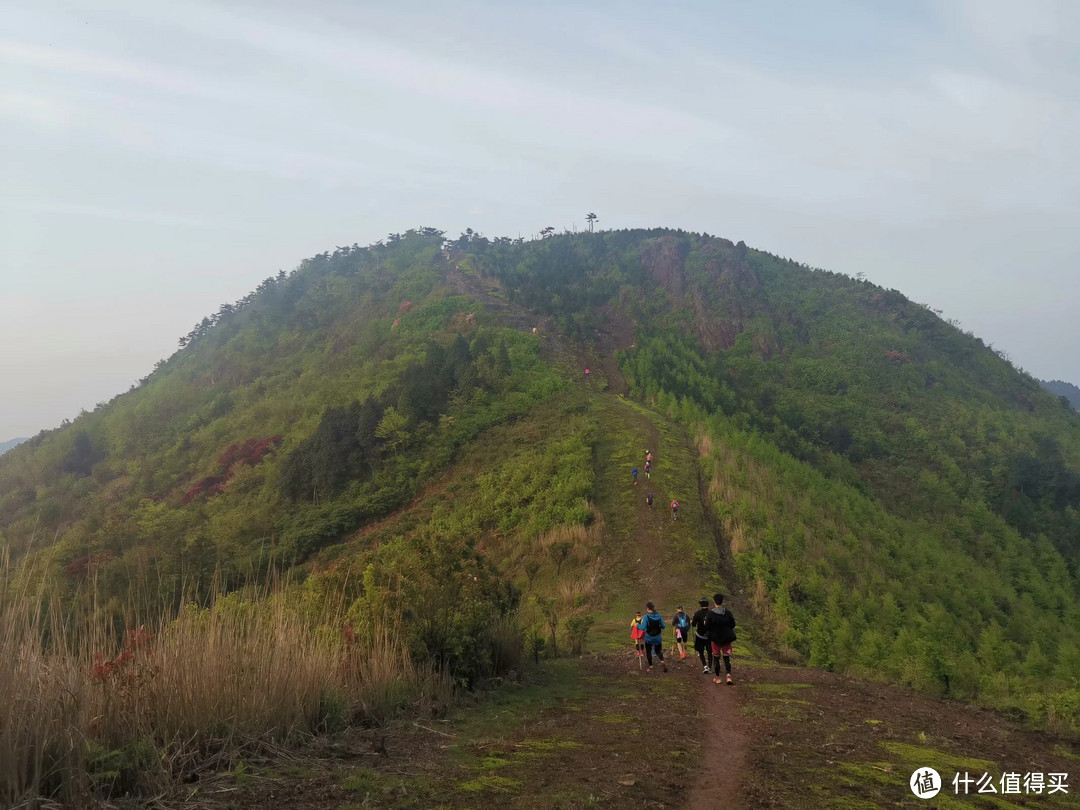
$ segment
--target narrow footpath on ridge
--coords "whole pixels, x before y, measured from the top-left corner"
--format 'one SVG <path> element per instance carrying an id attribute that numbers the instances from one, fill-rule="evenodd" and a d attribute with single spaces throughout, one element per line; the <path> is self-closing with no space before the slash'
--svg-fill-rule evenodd
<path id="1" fill-rule="evenodd" d="M 716 525 L 707 515 L 706 492 L 699 482 L 697 451 L 683 427 L 657 413 L 622 398 L 609 390 L 592 397 L 602 428 L 595 461 L 597 480 L 597 505 L 606 518 L 610 537 L 606 550 L 611 559 L 601 591 L 612 597 L 617 618 L 599 623 L 593 648 L 619 649 L 603 655 L 621 666 L 623 679 L 651 678 L 650 694 L 637 705 L 638 715 L 631 727 L 641 728 L 642 743 L 647 749 L 651 722 L 655 726 L 655 714 L 648 699 L 662 689 L 680 696 L 675 725 L 686 739 L 690 767 L 682 790 L 669 797 L 671 807 L 708 808 L 737 805 L 744 773 L 748 740 L 754 734 L 742 712 L 739 684 L 750 673 L 740 667 L 740 644 L 735 645 L 733 664 L 736 687 L 714 684 L 712 676 L 703 674 L 691 640 L 686 659 L 668 656 L 671 672 L 664 674 L 658 665 L 646 675 L 639 668 L 629 642 L 629 620 L 651 600 L 668 623 L 680 604 L 690 616 L 698 609 L 698 600 L 720 589 L 738 621 L 741 638 L 751 618 L 738 596 Z M 654 453 L 653 473 L 633 487 L 630 472 L 632 465 L 642 469 L 646 449 Z M 674 498 L 680 502 L 679 519 L 673 521 L 669 505 Z M 665 655 L 670 650 L 674 630 L 665 629 Z M 655 497 L 653 511 L 648 510 L 644 495 L 651 490 Z M 612 634 L 606 646 L 595 642 L 605 634 Z M 606 363 L 595 364 L 606 372 Z M 716 565 L 716 554 L 725 564 Z"/>

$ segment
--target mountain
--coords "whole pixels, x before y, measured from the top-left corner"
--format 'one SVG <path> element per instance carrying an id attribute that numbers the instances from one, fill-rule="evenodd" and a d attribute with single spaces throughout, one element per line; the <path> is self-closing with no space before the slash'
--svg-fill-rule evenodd
<path id="1" fill-rule="evenodd" d="M 0 455 L 1 455 L 27 440 L 24 438 L 16 438 L 6 441 L 0 442 Z"/>
<path id="2" fill-rule="evenodd" d="M 286 603 L 304 617 L 329 610 L 372 650 L 392 627 L 391 671 L 430 666 L 462 687 L 570 651 L 623 644 L 626 620 L 648 598 L 665 608 L 724 588 L 740 616 L 740 643 L 764 656 L 1011 711 L 1035 724 L 1068 729 L 1080 721 L 1080 417 L 994 351 L 899 293 L 704 234 L 662 229 L 566 234 L 527 242 L 467 233 L 454 240 L 426 228 L 313 257 L 200 322 L 137 388 L 0 459 L 0 540 L 13 559 L 7 578 L 20 593 L 49 580 L 73 615 L 128 631 L 161 614 L 160 638 L 176 633 L 172 621 L 192 621 L 184 605 L 206 608 L 224 591 L 223 616 L 250 617 L 250 589 L 288 587 L 263 603 L 272 614 Z M 653 476 L 631 483 L 647 448 L 657 456 Z M 320 681 L 312 687 L 316 707 L 337 693 Z M 378 700 L 365 701 L 348 716 L 369 718 Z M 404 692 L 411 705 L 426 705 L 428 691 Z M 356 700 L 352 683 L 339 700 Z"/>
<path id="3" fill-rule="evenodd" d="M 1080 410 L 1080 388 L 1073 384 L 1059 380 L 1047 381 L 1039 380 L 1043 388 L 1057 396 L 1065 398 L 1074 410 Z"/>

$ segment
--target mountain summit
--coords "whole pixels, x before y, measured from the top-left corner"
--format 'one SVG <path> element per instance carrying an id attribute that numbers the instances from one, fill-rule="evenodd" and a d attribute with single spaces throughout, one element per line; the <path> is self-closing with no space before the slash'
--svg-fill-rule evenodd
<path id="1" fill-rule="evenodd" d="M 14 561 L 13 581 L 50 577 L 81 611 L 89 588 L 117 627 L 162 606 L 170 614 L 289 571 L 299 605 L 341 599 L 351 612 L 349 634 L 390 620 L 413 661 L 431 663 L 465 687 L 504 669 L 511 647 L 537 661 L 588 645 L 591 633 L 614 633 L 646 598 L 688 604 L 724 585 L 757 642 L 787 661 L 909 686 L 925 693 L 1011 709 L 1042 725 L 1080 722 L 1080 416 L 990 348 L 897 292 L 764 253 L 719 237 L 663 229 L 567 234 L 526 241 L 422 229 L 313 257 L 201 321 L 137 388 L 0 459 L 0 538 Z M 652 477 L 630 482 L 648 449 L 657 455 Z"/>

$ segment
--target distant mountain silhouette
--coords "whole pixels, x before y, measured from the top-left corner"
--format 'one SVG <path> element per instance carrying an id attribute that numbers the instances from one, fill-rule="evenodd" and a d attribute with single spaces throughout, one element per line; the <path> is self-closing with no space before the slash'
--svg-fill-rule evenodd
<path id="1" fill-rule="evenodd" d="M 0 442 L 0 456 L 16 446 L 27 440 L 24 436 L 23 438 L 16 438 L 6 441 Z"/>
<path id="2" fill-rule="evenodd" d="M 1080 411 L 1080 388 L 1071 383 L 1059 380 L 1048 381 L 1040 380 L 1040 384 L 1048 391 L 1060 397 L 1064 397 L 1074 409 Z"/>

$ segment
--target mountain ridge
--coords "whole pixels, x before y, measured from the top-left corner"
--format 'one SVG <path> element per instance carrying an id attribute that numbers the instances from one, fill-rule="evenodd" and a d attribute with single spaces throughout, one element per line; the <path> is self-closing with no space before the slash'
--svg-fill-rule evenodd
<path id="1" fill-rule="evenodd" d="M 433 662 L 465 687 L 502 672 L 510 645 L 533 659 L 620 644 L 628 614 L 648 598 L 689 600 L 723 587 L 731 596 L 748 640 L 788 661 L 1017 712 L 1038 725 L 1069 729 L 1080 719 L 1077 508 L 1080 503 L 1080 425 L 1076 414 L 989 348 L 896 291 L 798 264 L 726 240 L 667 229 L 569 234 L 528 242 L 464 234 L 454 241 L 427 227 L 373 245 L 321 253 L 198 325 L 138 388 L 0 461 L 0 531 L 20 583 L 47 573 L 76 605 L 94 582 L 172 611 L 292 571 L 298 604 L 321 604 L 332 595 L 366 615 L 394 615 L 416 661 Z M 683 503 L 678 522 L 643 505 L 647 488 Z M 628 476 L 648 449 L 657 454 L 656 470 L 635 487 Z M 506 616 L 518 629 L 492 625 L 490 615 Z M 108 621 L 127 622 L 121 603 Z"/>

